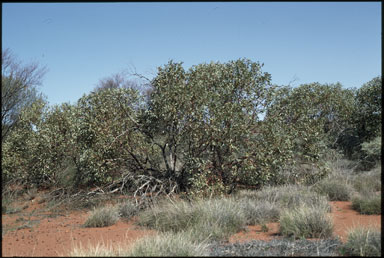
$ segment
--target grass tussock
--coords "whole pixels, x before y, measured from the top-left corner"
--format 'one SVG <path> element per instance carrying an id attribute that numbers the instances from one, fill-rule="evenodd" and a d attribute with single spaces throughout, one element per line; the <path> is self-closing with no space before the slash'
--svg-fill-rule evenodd
<path id="1" fill-rule="evenodd" d="M 190 239 L 190 234 L 186 234 L 183 232 L 176 233 L 171 232 L 161 233 L 157 235 L 142 238 L 133 243 L 126 246 L 119 245 L 117 246 L 108 246 L 103 243 L 100 243 L 94 246 L 90 245 L 85 249 L 81 245 L 74 248 L 69 254 L 70 257 L 145 257 L 150 256 L 154 257 L 165 256 L 176 256 L 180 257 L 191 256 L 207 256 L 207 244 L 203 243 L 198 243 Z"/>
<path id="2" fill-rule="evenodd" d="M 279 186 L 267 187 L 259 191 L 253 193 L 253 197 L 249 192 L 245 195 L 249 197 L 247 198 L 252 198 L 260 202 L 264 202 L 275 203 L 279 207 L 283 208 L 283 209 L 287 208 L 291 209 L 295 207 L 300 207 L 301 205 L 305 205 L 309 206 L 316 207 L 322 210 L 324 209 L 330 212 L 331 207 L 327 200 L 327 198 L 316 193 L 311 191 L 309 187 L 305 186 L 295 185 L 285 185 L 283 186 Z"/>
<path id="3" fill-rule="evenodd" d="M 110 207 L 106 207 L 96 208 L 92 211 L 90 215 L 86 221 L 83 226 L 86 227 L 104 227 L 109 226 L 114 224 L 118 221 L 119 217 L 118 209 L 114 207 Z"/>
<path id="4" fill-rule="evenodd" d="M 378 229 L 372 228 L 359 227 L 355 228 L 349 232 L 347 242 L 342 248 L 343 253 L 347 256 L 381 256 L 381 233 Z"/>
<path id="5" fill-rule="evenodd" d="M 321 194 L 322 195 L 327 196 L 330 201 L 349 201 L 352 195 L 353 189 L 351 186 L 344 181 L 337 181 L 334 179 L 330 178 L 330 179 L 323 180 L 314 185 L 312 189 L 317 193 Z"/>
<path id="6" fill-rule="evenodd" d="M 118 205 L 118 211 L 120 218 L 129 219 L 136 215 L 138 213 L 139 209 L 137 205 L 134 202 L 130 201 L 124 201 Z"/>
<path id="7" fill-rule="evenodd" d="M 157 229 L 158 230 L 164 232 L 170 231 L 177 232 L 182 230 L 188 227 L 192 224 L 196 223 L 198 219 L 197 215 L 198 211 L 192 207 L 192 204 L 186 201 L 182 200 L 176 202 L 172 201 L 164 200 L 154 205 L 150 208 L 143 211 L 139 213 L 138 222 L 139 225 Z"/>
<path id="8" fill-rule="evenodd" d="M 333 223 L 331 218 L 326 214 L 326 210 L 319 209 L 315 207 L 310 207 L 303 204 L 301 207 L 290 210 L 286 210 L 281 214 L 280 221 L 280 233 L 285 236 L 296 238 L 327 238 L 332 236 L 333 232 Z"/>
<path id="9" fill-rule="evenodd" d="M 73 250 L 69 253 L 69 257 L 108 257 L 125 256 L 127 252 L 127 251 L 122 250 L 121 248 L 112 248 L 111 246 L 107 246 L 103 244 L 98 244 L 94 246 L 91 245 L 84 249 L 81 245 L 77 247 L 73 248 Z"/>
<path id="10" fill-rule="evenodd" d="M 246 198 L 241 198 L 239 202 L 247 220 L 247 225 L 253 225 L 266 223 L 271 222 L 277 222 L 280 216 L 281 210 L 276 203 L 272 203 L 267 201 L 263 202 L 259 202 Z"/>
<path id="11" fill-rule="evenodd" d="M 362 214 L 370 215 L 375 214 L 380 215 L 381 213 L 381 195 L 380 195 L 372 193 L 371 194 L 361 195 L 359 194 L 352 198 L 352 208 Z"/>
<path id="12" fill-rule="evenodd" d="M 364 171 L 357 174 L 351 177 L 352 184 L 355 190 L 360 193 L 364 194 L 381 191 L 381 165 L 380 165 L 369 171 Z"/>
<path id="13" fill-rule="evenodd" d="M 172 201 L 162 202 L 143 212 L 139 213 L 138 220 L 139 225 L 142 225 L 156 229 L 163 232 L 174 232 L 189 231 L 192 238 L 201 240 L 208 239 L 220 239 L 228 237 L 244 228 L 246 224 L 246 218 L 240 205 L 232 198 L 222 199 L 198 200 L 192 203 L 184 201 Z"/>
<path id="14" fill-rule="evenodd" d="M 189 235 L 182 232 L 180 233 L 175 233 L 167 232 L 158 235 L 149 237 L 143 238 L 139 240 L 133 245 L 132 249 L 128 252 L 127 256 L 143 257 L 144 256 L 176 256 L 180 257 L 193 256 L 207 256 L 207 244 L 198 244 L 194 241 L 190 239 Z"/>

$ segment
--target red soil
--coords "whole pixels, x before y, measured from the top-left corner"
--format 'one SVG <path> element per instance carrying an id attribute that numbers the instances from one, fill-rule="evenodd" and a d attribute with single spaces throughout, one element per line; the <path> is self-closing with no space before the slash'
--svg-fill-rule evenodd
<path id="1" fill-rule="evenodd" d="M 85 228 L 81 227 L 84 223 L 89 215 L 87 211 L 68 211 L 58 216 L 54 217 L 42 212 L 43 204 L 38 204 L 38 200 L 34 200 L 34 202 L 29 201 L 30 204 L 28 208 L 22 211 L 23 215 L 19 213 L 13 214 L 2 215 L 2 225 L 3 229 L 19 226 L 25 224 L 29 221 L 31 227 L 23 228 L 16 230 L 8 230 L 3 232 L 2 243 L 2 256 L 68 256 L 73 248 L 81 246 L 85 247 L 89 245 L 95 246 L 101 243 L 108 245 L 120 245 L 124 246 L 132 243 L 139 238 L 157 233 L 153 230 L 149 230 L 135 226 L 134 221 L 119 221 L 114 225 L 108 227 L 98 228 Z M 361 225 L 365 226 L 370 225 L 381 228 L 381 215 L 361 215 L 357 212 L 352 210 L 350 202 L 332 202 L 332 210 L 331 215 L 334 220 L 334 229 L 335 235 L 339 236 L 342 241 L 346 241 L 348 230 L 354 227 Z M 231 242 L 241 242 L 254 239 L 259 240 L 270 240 L 273 238 L 279 238 L 278 234 L 279 228 L 278 223 L 268 223 L 269 232 L 261 232 L 261 226 L 249 226 L 246 232 L 241 232 L 234 235 L 228 240 Z"/>

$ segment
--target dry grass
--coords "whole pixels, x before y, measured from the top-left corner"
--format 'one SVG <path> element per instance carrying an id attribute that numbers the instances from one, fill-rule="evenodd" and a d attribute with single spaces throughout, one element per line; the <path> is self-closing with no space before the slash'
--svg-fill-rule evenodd
<path id="1" fill-rule="evenodd" d="M 348 256 L 376 256 L 381 257 L 381 232 L 377 228 L 363 227 L 359 227 L 353 229 L 349 231 L 348 238 L 347 242 L 342 248 L 343 253 Z"/>
<path id="2" fill-rule="evenodd" d="M 313 206 L 302 205 L 301 207 L 290 210 L 286 210 L 281 214 L 280 221 L 280 231 L 282 235 L 295 238 L 327 238 L 332 236 L 333 232 L 333 223 L 331 218 L 327 215 L 327 211 Z"/>
<path id="3" fill-rule="evenodd" d="M 107 206 L 100 208 L 96 208 L 92 211 L 90 215 L 86 221 L 83 226 L 86 227 L 104 227 L 112 225 L 116 223 L 119 218 L 119 214 L 117 208 L 115 207 L 111 207 Z"/>

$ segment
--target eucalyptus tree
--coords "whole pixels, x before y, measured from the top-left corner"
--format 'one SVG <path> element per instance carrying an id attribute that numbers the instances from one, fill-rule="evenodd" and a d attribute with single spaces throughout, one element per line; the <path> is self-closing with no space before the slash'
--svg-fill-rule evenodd
<path id="1" fill-rule="evenodd" d="M 30 107 L 36 100 L 44 98 L 38 93 L 37 86 L 41 85 L 43 77 L 47 71 L 46 67 L 42 67 L 37 63 L 32 63 L 24 65 L 19 61 L 16 58 L 12 53 L 10 49 L 4 49 L 2 53 L 1 63 L 2 67 L 1 97 L 1 110 L 2 132 L 2 142 L 4 142 L 10 132 L 18 122 L 20 113 L 23 108 Z"/>

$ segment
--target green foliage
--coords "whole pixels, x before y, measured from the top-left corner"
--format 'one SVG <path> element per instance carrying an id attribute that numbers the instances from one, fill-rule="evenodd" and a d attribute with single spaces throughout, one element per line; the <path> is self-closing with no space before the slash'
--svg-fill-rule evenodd
<path id="1" fill-rule="evenodd" d="M 342 88 L 341 84 L 325 84 L 314 83 L 310 84 L 303 84 L 296 88 L 282 87 L 279 92 L 272 106 L 268 111 L 267 117 L 282 116 L 287 128 L 291 129 L 290 135 L 296 139 L 294 143 L 296 151 L 299 151 L 307 160 L 317 160 L 323 153 L 321 148 L 332 144 L 343 130 L 349 126 L 349 120 L 354 108 L 353 103 L 354 91 Z"/>
<path id="2" fill-rule="evenodd" d="M 24 183 L 28 182 L 34 184 L 40 184 L 46 180 L 47 174 L 43 171 L 40 170 L 41 166 L 45 161 L 41 159 L 40 154 L 42 151 L 46 151 L 46 146 L 36 130 L 42 123 L 42 115 L 46 107 L 46 103 L 43 100 L 39 99 L 28 108 L 22 110 L 17 125 L 13 129 L 2 146 L 2 176 L 3 184 L 11 180 L 17 180 Z"/>
<path id="3" fill-rule="evenodd" d="M 381 257 L 381 232 L 374 228 L 367 228 L 359 227 L 350 231 L 348 235 L 348 239 L 347 243 L 342 246 L 342 250 L 346 256 L 365 256 L 370 257 L 374 256 Z"/>
<path id="4" fill-rule="evenodd" d="M 42 119 L 43 121 L 37 129 L 40 138 L 38 143 L 42 146 L 38 155 L 41 163 L 39 167 L 40 171 L 46 175 L 50 185 L 61 186 L 73 186 L 73 180 L 76 169 L 74 162 L 77 152 L 76 144 L 74 140 L 75 130 L 75 119 L 74 115 L 75 107 L 65 103 L 63 104 L 53 106 L 44 113 Z"/>
<path id="5" fill-rule="evenodd" d="M 74 189 L 80 187 L 108 185 L 124 178 L 124 185 L 128 190 L 137 189 L 139 183 L 133 176 L 145 176 L 178 185 L 176 189 L 189 193 L 191 197 L 212 196 L 234 192 L 239 184 L 259 188 L 265 185 L 275 185 L 291 183 L 311 185 L 326 177 L 329 171 L 323 158 L 330 148 L 342 147 L 341 139 L 351 130 L 359 145 L 362 139 L 368 141 L 372 135 L 379 136 L 377 115 L 381 113 L 381 94 L 381 78 L 376 78 L 357 91 L 342 88 L 340 84 L 305 84 L 296 88 L 271 86 L 271 75 L 262 71 L 262 64 L 246 59 L 240 59 L 223 63 L 198 64 L 185 71 L 181 63 L 170 62 L 159 68 L 156 76 L 150 82 L 151 89 L 145 98 L 132 84 L 120 75 L 105 79 L 95 91 L 83 96 L 76 104 L 65 104 L 48 107 L 43 99 L 38 99 L 26 108 L 18 110 L 18 121 L 3 143 L 2 174 L 3 183 L 16 179 L 40 186 L 54 186 Z M 366 161 L 377 160 L 381 149 L 380 138 L 364 143 L 361 148 Z M 357 108 L 364 101 L 371 103 Z M 356 122 L 364 126 L 356 127 Z"/>
<path id="6" fill-rule="evenodd" d="M 362 150 L 367 156 L 367 157 L 376 161 L 380 160 L 381 156 L 381 136 L 378 136 L 371 141 L 369 142 L 364 142 L 362 145 Z"/>
<path id="7" fill-rule="evenodd" d="M 258 115 L 264 112 L 272 96 L 272 87 L 270 83 L 270 75 L 261 71 L 261 65 L 246 59 L 242 59 L 225 63 L 218 63 L 202 64 L 194 66 L 188 71 L 184 70 L 181 63 L 170 62 L 163 67 L 159 68 L 158 74 L 152 82 L 153 90 L 151 95 L 147 117 L 147 129 L 162 153 L 164 166 L 168 174 L 180 184 L 181 189 L 197 187 L 198 191 L 205 185 L 223 184 L 224 187 L 233 187 L 238 176 L 245 173 L 253 174 L 255 183 L 261 183 L 269 177 L 270 169 L 263 169 L 268 166 L 267 162 L 259 162 L 256 168 L 257 154 L 264 151 L 258 148 L 254 132 L 260 126 L 258 122 Z"/>
<path id="8" fill-rule="evenodd" d="M 339 84 L 325 84 L 313 83 L 311 84 L 303 84 L 296 88 L 284 87 L 280 87 L 275 95 L 273 103 L 268 110 L 265 121 L 274 128 L 278 128 L 286 145 L 283 153 L 290 153 L 289 159 L 291 163 L 286 163 L 288 168 L 296 163 L 295 167 L 300 169 L 301 164 L 308 164 L 311 166 L 318 166 L 317 171 L 310 178 L 302 177 L 308 183 L 313 183 L 326 176 L 328 172 L 325 166 L 321 162 L 329 147 L 334 147 L 339 137 L 343 131 L 350 127 L 350 117 L 354 109 L 353 102 L 354 94 L 353 90 L 345 89 Z M 279 176 L 274 178 L 273 182 L 278 183 L 281 178 L 282 174 L 275 174 Z M 264 135 L 274 135 L 272 133 Z"/>
<path id="9" fill-rule="evenodd" d="M 279 168 L 271 179 L 268 183 L 271 185 L 298 184 L 303 185 L 312 185 L 326 177 L 329 173 L 330 169 L 325 162 L 321 161 L 314 163 L 300 163 L 294 161 L 294 164 L 287 164 Z"/>
<path id="10" fill-rule="evenodd" d="M 47 107 L 46 103 L 42 101 L 37 101 L 32 106 L 21 113 L 19 122 L 4 145 L 4 150 L 3 163 L 5 180 L 10 180 L 15 177 L 21 179 L 26 183 L 31 183 L 39 186 L 43 185 L 50 186 L 73 186 L 71 179 L 77 171 L 74 161 L 78 151 L 74 139 L 76 124 L 75 125 L 74 107 L 65 103 L 59 106 Z"/>
<path id="11" fill-rule="evenodd" d="M 381 130 L 382 118 L 381 114 L 382 110 L 382 77 L 375 77 L 370 81 L 365 84 L 357 91 L 356 96 L 356 111 L 354 119 L 356 125 L 358 129 L 358 135 L 362 142 L 370 141 L 375 137 L 381 135 Z"/>
<path id="12" fill-rule="evenodd" d="M 361 86 L 355 93 L 354 100 L 354 107 L 350 119 L 352 126 L 342 133 L 338 142 L 338 145 L 350 159 L 365 159 L 365 154 L 361 152 L 362 143 L 372 141 L 376 137 L 381 136 L 381 130 L 382 118 L 381 114 L 382 110 L 382 81 L 381 77 L 375 77 L 370 81 Z"/>
<path id="13" fill-rule="evenodd" d="M 81 98 L 78 102 L 76 108 L 76 134 L 75 141 L 78 149 L 75 161 L 78 171 L 76 178 L 76 184 L 81 184 L 88 185 L 93 183 L 98 184 L 110 183 L 114 179 L 119 177 L 127 171 L 145 170 L 145 161 L 151 150 L 144 138 L 142 133 L 138 132 L 137 117 L 141 103 L 139 95 L 137 91 L 129 88 L 117 89 L 107 89 L 102 91 L 94 92 Z"/>
<path id="14" fill-rule="evenodd" d="M 360 168 L 365 170 L 369 170 L 375 166 L 380 162 L 381 158 L 381 151 L 382 147 L 381 140 L 381 136 L 378 136 L 368 142 L 363 142 L 361 145 L 361 149 L 362 153 L 361 158 L 361 163 Z"/>

